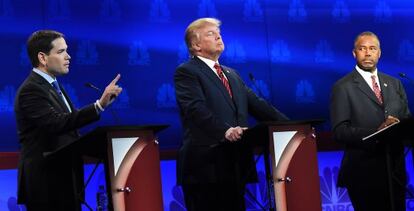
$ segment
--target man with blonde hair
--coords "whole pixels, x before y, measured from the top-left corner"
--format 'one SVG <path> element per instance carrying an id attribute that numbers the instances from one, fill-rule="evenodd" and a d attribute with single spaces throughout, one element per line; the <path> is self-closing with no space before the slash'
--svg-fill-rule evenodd
<path id="1" fill-rule="evenodd" d="M 244 192 L 246 183 L 255 182 L 257 178 L 253 156 L 252 148 L 248 142 L 242 139 L 243 133 L 247 129 L 249 113 L 260 121 L 287 120 L 287 117 L 265 101 L 257 96 L 251 89 L 247 87 L 236 71 L 228 67 L 219 64 L 219 58 L 225 47 L 220 32 L 220 21 L 213 18 L 201 18 L 191 23 L 187 28 L 185 34 L 185 40 L 189 51 L 192 57 L 189 61 L 177 67 L 174 77 L 177 101 L 184 131 L 184 139 L 178 155 L 177 170 L 178 182 L 183 188 L 186 206 L 189 211 L 215 210 L 238 211 L 245 210 Z"/>

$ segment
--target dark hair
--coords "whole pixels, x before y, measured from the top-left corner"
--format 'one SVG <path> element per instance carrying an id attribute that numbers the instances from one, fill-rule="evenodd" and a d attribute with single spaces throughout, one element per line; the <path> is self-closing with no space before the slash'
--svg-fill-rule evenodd
<path id="1" fill-rule="evenodd" d="M 53 47 L 52 43 L 55 39 L 60 38 L 64 38 L 63 34 L 59 32 L 51 30 L 40 30 L 35 32 L 28 38 L 27 43 L 27 52 L 31 63 L 33 67 L 37 67 L 39 66 L 38 53 L 41 52 L 45 53 L 45 54 L 49 55 L 50 51 Z"/>

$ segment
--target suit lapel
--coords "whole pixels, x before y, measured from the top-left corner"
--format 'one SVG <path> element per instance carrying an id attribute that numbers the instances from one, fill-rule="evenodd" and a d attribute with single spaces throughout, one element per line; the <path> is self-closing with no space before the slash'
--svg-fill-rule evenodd
<path id="1" fill-rule="evenodd" d="M 49 84 L 48 90 L 51 95 L 52 95 L 54 99 L 57 103 L 64 111 L 69 112 L 69 111 L 64 101 L 63 100 L 59 95 L 55 89 Z M 62 91 L 62 88 L 61 89 Z M 63 94 L 63 91 L 62 92 Z"/>
<path id="2" fill-rule="evenodd" d="M 369 98 L 379 106 L 382 106 L 375 95 L 375 94 L 371 88 L 369 86 L 362 76 L 355 70 L 354 69 L 353 75 L 353 79 L 357 86 L 359 90 L 360 90 Z"/>
<path id="3" fill-rule="evenodd" d="M 45 89 L 52 97 L 51 99 L 54 103 L 54 104 L 59 106 L 65 111 L 69 112 L 67 107 L 63 100 L 60 97 L 57 92 L 50 83 L 47 82 L 43 77 L 32 71 L 31 76 L 33 79 L 35 81 Z"/>
<path id="4" fill-rule="evenodd" d="M 70 98 L 67 93 L 63 86 L 61 84 L 60 86 L 61 90 L 67 101 L 69 105 L 71 110 L 74 111 L 75 108 L 73 104 L 70 99 Z M 63 102 L 65 105 L 65 107 L 67 107 L 65 103 Z"/>
<path id="5" fill-rule="evenodd" d="M 198 58 L 196 57 L 192 58 L 198 63 L 201 68 L 201 72 L 207 76 L 220 91 L 224 98 L 226 102 L 230 105 L 233 110 L 235 110 L 235 107 L 233 102 L 227 90 L 224 86 L 222 82 L 219 78 L 210 68 L 210 67 Z M 229 82 L 230 83 L 230 87 L 231 87 L 231 83 Z"/>
<path id="6" fill-rule="evenodd" d="M 236 88 L 237 80 L 234 75 L 229 68 L 222 66 L 223 72 L 226 76 L 228 80 L 230 87 L 230 88 L 232 92 L 233 99 L 232 99 L 229 97 L 230 100 L 232 100 L 232 102 L 238 102 L 237 100 L 239 99 L 239 93 L 240 93 Z M 232 104 L 236 106 L 235 103 Z"/>

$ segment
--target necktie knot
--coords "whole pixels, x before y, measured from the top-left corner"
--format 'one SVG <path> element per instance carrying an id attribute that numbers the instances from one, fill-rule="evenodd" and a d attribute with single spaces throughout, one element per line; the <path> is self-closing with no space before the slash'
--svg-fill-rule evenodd
<path id="1" fill-rule="evenodd" d="M 52 85 L 55 89 L 59 95 L 62 95 L 62 93 L 59 85 L 57 81 L 55 80 L 51 83 Z"/>
<path id="2" fill-rule="evenodd" d="M 219 64 L 217 63 L 215 63 L 214 67 L 216 70 L 217 74 L 221 77 L 223 76 L 223 73 L 221 68 Z"/>
<path id="3" fill-rule="evenodd" d="M 60 98 L 60 100 L 61 98 L 64 104 L 65 102 L 66 107 L 69 112 L 71 112 L 71 110 L 69 104 L 66 100 L 66 99 L 63 95 L 62 90 L 60 88 L 59 84 L 55 79 L 51 84 L 58 94 Z"/>
<path id="4" fill-rule="evenodd" d="M 69 104 L 68 103 L 68 102 L 64 96 L 62 92 L 58 82 L 55 79 L 51 84 L 58 94 L 58 95 L 66 106 L 67 109 L 70 113 L 71 111 L 71 109 Z"/>
<path id="5" fill-rule="evenodd" d="M 381 91 L 376 80 L 376 76 L 375 75 L 371 75 L 372 83 L 372 87 L 375 94 L 378 100 L 378 101 L 381 105 L 383 104 L 383 100 L 382 96 Z"/>
<path id="6" fill-rule="evenodd" d="M 214 66 L 215 70 L 216 68 L 217 75 L 218 75 L 220 79 L 230 96 L 232 99 L 232 92 L 228 81 L 225 77 L 223 73 L 222 69 L 218 63 L 215 63 Z"/>

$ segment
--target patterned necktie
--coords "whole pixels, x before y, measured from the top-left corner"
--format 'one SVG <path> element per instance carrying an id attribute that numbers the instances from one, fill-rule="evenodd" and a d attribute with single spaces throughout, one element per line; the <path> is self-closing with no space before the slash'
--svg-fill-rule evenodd
<path id="1" fill-rule="evenodd" d="M 376 76 L 374 75 L 371 76 L 372 82 L 372 84 L 373 90 L 380 104 L 382 105 L 383 103 L 382 95 L 377 82 L 376 81 Z"/>
<path id="2" fill-rule="evenodd" d="M 218 63 L 215 63 L 214 67 L 216 70 L 219 77 L 229 94 L 232 99 L 232 92 L 228 81 L 224 76 L 222 69 Z"/>
<path id="3" fill-rule="evenodd" d="M 57 81 L 56 80 L 51 83 L 52 85 L 55 89 L 61 98 L 63 97 L 63 93 L 62 93 L 59 85 Z"/>
<path id="4" fill-rule="evenodd" d="M 57 81 L 56 80 L 51 83 L 51 84 L 55 89 L 57 92 L 59 96 L 62 100 L 66 106 L 69 112 L 71 112 L 70 106 L 68 104 L 65 98 L 64 97 L 64 96 Z"/>

